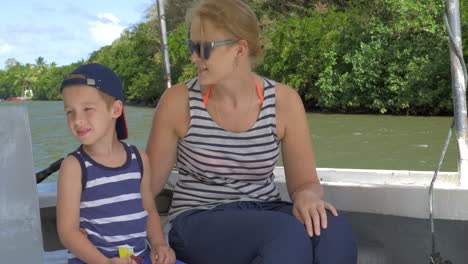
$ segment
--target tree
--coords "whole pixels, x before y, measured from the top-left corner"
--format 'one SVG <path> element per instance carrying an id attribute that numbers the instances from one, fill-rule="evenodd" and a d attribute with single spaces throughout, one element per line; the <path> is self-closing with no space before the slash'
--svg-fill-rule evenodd
<path id="1" fill-rule="evenodd" d="M 59 67 L 52 67 L 48 68 L 42 73 L 37 82 L 33 83 L 34 97 L 35 100 L 57 100 L 61 99 L 60 89 L 59 89 L 62 82 L 75 68 L 85 63 L 82 61 L 78 61 L 70 65 Z"/>
<path id="2" fill-rule="evenodd" d="M 17 64 L 19 64 L 19 63 L 16 59 L 12 58 L 8 58 L 5 62 L 5 69 L 7 70 L 11 67 Z"/>
<path id="3" fill-rule="evenodd" d="M 46 65 L 45 59 L 42 57 L 38 57 L 35 61 L 37 67 L 38 67 Z"/>
<path id="4" fill-rule="evenodd" d="M 8 88 L 5 82 L 6 78 L 6 71 L 0 70 L 0 99 L 4 99 L 8 97 L 9 95 Z"/>

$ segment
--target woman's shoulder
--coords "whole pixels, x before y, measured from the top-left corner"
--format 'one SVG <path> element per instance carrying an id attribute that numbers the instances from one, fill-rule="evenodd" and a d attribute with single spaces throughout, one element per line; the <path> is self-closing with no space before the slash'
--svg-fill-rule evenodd
<path id="1" fill-rule="evenodd" d="M 200 88 L 198 81 L 198 77 L 196 77 L 186 81 L 176 84 L 167 89 L 166 90 L 161 97 L 160 102 L 163 101 L 170 101 L 172 106 L 174 102 L 178 103 L 182 103 L 182 102 L 186 103 L 188 102 L 189 92 Z"/>
<path id="2" fill-rule="evenodd" d="M 180 108 L 184 102 L 184 105 L 188 100 L 188 88 L 187 83 L 183 82 L 174 85 L 164 91 L 158 103 L 157 108 L 167 108 L 171 109 Z"/>
<path id="3" fill-rule="evenodd" d="M 277 107 L 281 107 L 294 105 L 298 105 L 298 104 L 302 106 L 302 101 L 299 95 L 296 90 L 287 85 L 282 83 L 277 82 L 275 83 L 276 91 L 275 90 L 276 95 Z"/>
<path id="4" fill-rule="evenodd" d="M 258 77 L 263 79 L 265 84 L 265 88 L 268 87 L 275 87 L 275 93 L 277 97 L 279 100 L 287 102 L 290 99 L 295 99 L 300 98 L 297 93 L 294 89 L 287 85 L 269 78 L 261 75 L 257 75 Z M 286 100 L 280 100 L 284 98 Z"/>
<path id="5" fill-rule="evenodd" d="M 189 88 L 185 82 L 179 83 L 167 89 L 161 97 L 156 108 L 156 112 L 154 116 L 155 122 L 162 123 L 167 129 L 179 131 L 178 135 L 182 134 L 188 125 L 190 119 L 189 114 Z"/>
<path id="6" fill-rule="evenodd" d="M 285 129 L 291 122 L 295 122 L 299 116 L 304 115 L 304 106 L 300 96 L 294 89 L 287 85 L 282 83 L 276 83 L 275 89 L 276 97 L 276 116 L 278 136 L 280 140 L 284 137 Z"/>
<path id="7" fill-rule="evenodd" d="M 188 94 L 188 89 L 187 82 L 183 82 L 176 84 L 167 89 L 166 89 L 161 98 L 162 99 L 166 98 L 170 98 L 173 100 L 177 100 L 177 98 L 181 98 L 180 97 Z"/>

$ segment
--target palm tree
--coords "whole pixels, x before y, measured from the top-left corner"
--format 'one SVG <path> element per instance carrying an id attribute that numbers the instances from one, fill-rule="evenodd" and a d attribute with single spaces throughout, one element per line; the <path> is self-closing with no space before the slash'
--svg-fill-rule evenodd
<path id="1" fill-rule="evenodd" d="M 44 58 L 40 56 L 41 57 L 39 57 L 35 60 L 37 68 L 38 67 L 40 67 L 46 64 L 45 60 Z"/>
<path id="2" fill-rule="evenodd" d="M 42 57 L 38 57 L 35 61 L 35 67 L 34 65 L 35 70 L 35 74 L 39 75 L 40 74 L 47 68 L 47 65 L 45 59 Z"/>

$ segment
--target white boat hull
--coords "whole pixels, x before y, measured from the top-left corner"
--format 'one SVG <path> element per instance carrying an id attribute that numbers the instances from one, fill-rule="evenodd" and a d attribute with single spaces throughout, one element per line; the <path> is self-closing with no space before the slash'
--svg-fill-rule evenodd
<path id="1" fill-rule="evenodd" d="M 433 172 L 390 170 L 364 170 L 320 168 L 318 173 L 324 187 L 326 200 L 332 203 L 346 216 L 356 236 L 359 247 L 359 263 L 370 263 L 374 264 L 383 263 L 428 263 L 431 252 L 431 237 L 430 233 L 428 201 L 429 197 L 428 190 Z M 468 251 L 466 251 L 466 233 L 468 229 L 468 207 L 464 205 L 468 198 L 468 190 L 459 186 L 456 173 L 440 173 L 435 188 L 434 213 L 436 219 L 435 223 L 437 238 L 437 248 L 445 258 L 449 259 L 456 263 L 468 263 Z M 44 247 L 46 251 L 62 250 L 55 229 L 55 216 L 56 188 L 54 183 L 39 184 L 39 200 L 44 238 Z M 288 200 L 284 176 L 284 171 L 282 167 L 277 167 L 275 171 L 276 181 L 283 199 Z M 166 194 L 156 199 L 160 211 L 167 211 L 170 202 Z M 170 178 L 172 185 L 177 179 L 177 175 L 174 171 Z"/>

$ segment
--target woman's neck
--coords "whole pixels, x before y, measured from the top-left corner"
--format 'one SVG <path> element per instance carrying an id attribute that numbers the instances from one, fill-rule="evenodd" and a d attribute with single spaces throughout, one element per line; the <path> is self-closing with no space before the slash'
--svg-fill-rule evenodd
<path id="1" fill-rule="evenodd" d="M 237 75 L 213 85 L 211 97 L 221 101 L 232 101 L 232 100 L 236 101 L 245 99 L 247 97 L 252 96 L 252 92 L 255 91 L 255 81 L 257 77 L 255 73 L 251 72 L 241 75 Z"/>

